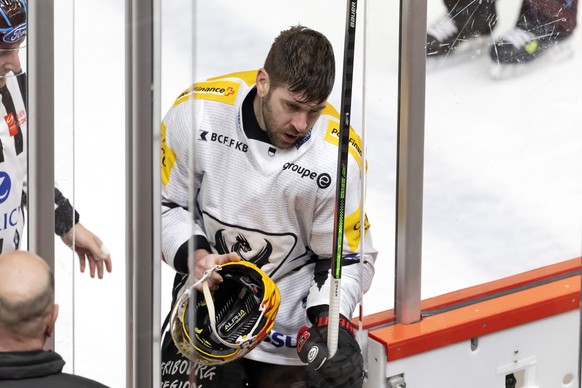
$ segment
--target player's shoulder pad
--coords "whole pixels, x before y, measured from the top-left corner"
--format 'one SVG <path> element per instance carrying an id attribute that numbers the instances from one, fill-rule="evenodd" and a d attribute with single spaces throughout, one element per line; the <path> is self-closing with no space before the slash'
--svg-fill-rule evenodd
<path id="1" fill-rule="evenodd" d="M 257 70 L 250 71 L 238 72 L 210 78 L 205 81 L 195 83 L 179 95 L 173 105 L 176 106 L 183 102 L 191 99 L 208 100 L 226 103 L 232 105 L 235 101 L 238 93 L 242 87 L 248 87 L 254 84 L 256 80 Z"/>
<path id="2" fill-rule="evenodd" d="M 340 116 L 336 109 L 330 104 L 328 102 L 322 113 L 322 117 L 328 116 L 327 125 L 324 140 L 337 146 L 339 146 L 340 122 Z M 361 171 L 362 167 L 362 141 L 360 137 L 350 125 L 349 144 L 349 152 L 357 162 Z"/>

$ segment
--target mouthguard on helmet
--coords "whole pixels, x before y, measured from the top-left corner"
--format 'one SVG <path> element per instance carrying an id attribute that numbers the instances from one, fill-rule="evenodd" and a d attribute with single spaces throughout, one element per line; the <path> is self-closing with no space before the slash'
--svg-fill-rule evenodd
<path id="1" fill-rule="evenodd" d="M 273 326 L 280 303 L 280 293 L 274 282 L 262 271 L 252 263 L 244 261 L 226 263 L 207 271 L 201 280 L 187 288 L 178 298 L 172 311 L 170 329 L 173 340 L 179 351 L 190 360 L 205 364 L 223 364 L 240 358 L 257 346 L 266 336 Z M 219 271 L 223 281 L 215 292 L 210 291 L 206 279 L 214 270 Z M 203 293 L 196 292 L 195 286 L 201 282 L 203 287 Z"/>

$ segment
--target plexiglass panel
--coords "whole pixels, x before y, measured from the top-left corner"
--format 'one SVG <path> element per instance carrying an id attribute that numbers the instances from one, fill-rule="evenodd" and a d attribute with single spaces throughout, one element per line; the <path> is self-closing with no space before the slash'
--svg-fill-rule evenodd
<path id="1" fill-rule="evenodd" d="M 77 2 L 66 0 L 55 0 L 55 177 L 57 186 L 80 214 L 80 223 L 103 242 L 105 250 L 110 252 L 114 269 L 110 274 L 105 270 L 101 280 L 96 272 L 92 279 L 89 264 L 81 274 L 79 257 L 56 236 L 55 244 L 56 293 L 61 312 L 57 323 L 55 348 L 66 361 L 65 371 L 94 379 L 111 387 L 125 386 L 125 339 L 126 335 L 125 288 L 125 75 L 124 1 L 120 0 Z"/>
<path id="2" fill-rule="evenodd" d="M 71 203 L 75 207 L 75 139 L 74 122 L 75 118 L 74 101 L 74 44 L 75 40 L 74 21 L 74 7 L 72 1 L 61 0 L 55 2 L 55 25 L 54 40 L 60 44 L 55 44 L 55 86 L 55 97 L 54 101 L 55 117 L 55 152 L 55 185 Z M 55 296 L 56 302 L 59 306 L 59 314 L 55 330 L 55 350 L 62 356 L 66 363 L 65 370 L 72 374 L 77 372 L 75 342 L 77 333 L 76 328 L 76 315 L 75 311 L 77 302 L 76 281 L 82 279 L 77 273 L 79 264 L 72 250 L 65 245 L 59 238 L 55 235 Z"/>
<path id="3" fill-rule="evenodd" d="M 494 65 L 488 45 L 476 52 L 466 46 L 463 54 L 430 55 L 427 65 L 423 270 L 423 294 L 424 298 L 489 281 L 580 256 L 582 243 L 581 201 L 582 135 L 580 128 L 582 95 L 579 88 L 582 78 L 578 70 L 582 59 L 579 51 L 582 35 L 575 30 L 571 38 L 544 53 L 542 46 L 535 54 L 539 57 L 532 62 L 501 66 Z M 507 35 L 516 25 L 520 11 L 520 2 L 497 1 L 496 7 L 498 20 L 491 35 L 484 38 L 486 45 Z M 447 13 L 442 1 L 429 2 L 429 26 L 435 26 Z M 528 16 L 529 30 L 545 22 L 532 19 L 532 14 L 550 12 L 552 7 L 529 1 L 534 7 Z M 476 21 L 490 2 L 483 2 L 475 11 L 474 4 L 469 7 Z M 546 23 L 549 32 L 559 28 L 559 19 Z M 447 14 L 453 19 L 458 10 Z M 436 34 L 436 26 L 428 29 Z M 496 16 L 489 12 L 490 20 Z"/>
<path id="4" fill-rule="evenodd" d="M 195 19 L 197 12 L 196 3 L 186 0 L 173 1 L 166 0 L 162 1 L 162 18 L 161 39 L 162 43 L 161 72 L 161 103 L 160 112 L 163 117 L 179 95 L 195 82 L 196 70 L 196 29 L 197 23 Z M 172 286 L 174 281 L 175 272 L 169 265 L 162 265 L 162 296 L 161 305 L 162 321 L 166 319 L 171 307 Z"/>

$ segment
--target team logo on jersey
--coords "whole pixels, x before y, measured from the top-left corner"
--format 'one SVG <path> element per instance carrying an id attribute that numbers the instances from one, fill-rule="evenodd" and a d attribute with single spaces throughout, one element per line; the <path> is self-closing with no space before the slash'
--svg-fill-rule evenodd
<path id="1" fill-rule="evenodd" d="M 276 153 L 277 149 L 274 147 L 269 147 L 268 150 L 268 154 L 270 157 L 274 157 Z"/>
<path id="2" fill-rule="evenodd" d="M 199 130 L 199 140 L 207 142 L 213 142 L 221 144 L 225 146 L 245 153 L 248 152 L 248 145 L 245 143 L 229 137 L 225 135 L 207 131 L 203 130 Z"/>
<path id="3" fill-rule="evenodd" d="M 4 171 L 0 171 L 0 204 L 6 201 L 6 200 L 9 196 L 11 191 L 11 180 L 9 175 L 5 172 Z"/>
<path id="4" fill-rule="evenodd" d="M 286 163 L 282 166 L 284 171 L 291 171 L 296 173 L 303 179 L 309 179 L 314 180 L 317 184 L 319 188 L 324 189 L 328 188 L 331 185 L 332 179 L 329 173 L 323 173 L 319 174 L 307 168 L 294 163 Z"/>
<path id="5" fill-rule="evenodd" d="M 207 229 L 214 238 L 213 244 L 219 254 L 231 252 L 236 252 L 241 259 L 251 262 L 260 268 L 271 277 L 281 265 L 286 261 L 296 245 L 297 241 L 297 237 L 291 233 L 275 234 L 254 229 L 250 229 L 237 225 L 230 225 L 220 221 L 204 212 Z"/>
<path id="6" fill-rule="evenodd" d="M 8 127 L 10 136 L 14 136 L 18 134 L 18 128 L 16 122 L 16 120 L 13 113 L 9 113 L 3 117 Z"/>
<path id="7" fill-rule="evenodd" d="M 225 252 L 235 252 L 244 260 L 251 262 L 260 267 L 269 262 L 269 258 L 273 252 L 273 248 L 272 244 L 269 240 L 265 239 L 257 244 L 255 242 L 252 246 L 245 233 L 237 233 L 234 237 L 234 241 L 228 241 L 227 233 L 225 229 L 219 229 L 215 235 L 215 242 L 219 251 Z"/>

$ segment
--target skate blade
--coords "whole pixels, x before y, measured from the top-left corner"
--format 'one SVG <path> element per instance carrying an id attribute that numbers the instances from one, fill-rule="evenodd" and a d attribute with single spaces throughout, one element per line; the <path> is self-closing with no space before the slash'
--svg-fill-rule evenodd
<path id="1" fill-rule="evenodd" d="M 426 68 L 427 72 L 432 72 L 447 68 L 466 62 L 471 61 L 481 56 L 484 52 L 488 51 L 489 46 L 492 42 L 489 36 L 485 37 L 481 36 L 482 37 L 473 38 L 465 41 L 458 45 L 455 49 L 444 55 L 436 56 L 427 55 Z"/>
<path id="2" fill-rule="evenodd" d="M 542 67 L 553 64 L 562 62 L 572 58 L 574 54 L 574 51 L 570 42 L 562 42 L 547 49 L 543 55 L 530 62 L 505 64 L 496 63 L 492 63 L 489 74 L 493 80 L 502 80 L 519 77 Z"/>

